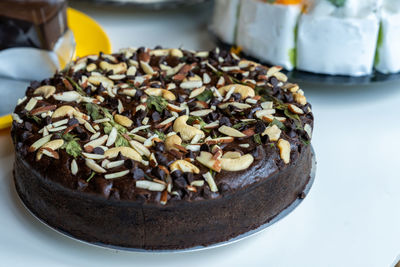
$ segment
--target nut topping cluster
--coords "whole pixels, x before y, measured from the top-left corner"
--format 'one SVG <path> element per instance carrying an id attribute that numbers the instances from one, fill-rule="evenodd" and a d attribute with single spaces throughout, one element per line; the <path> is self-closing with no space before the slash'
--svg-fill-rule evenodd
<path id="1" fill-rule="evenodd" d="M 33 82 L 24 98 L 19 100 L 14 115 L 13 133 L 17 147 L 28 159 L 33 155 L 34 162 L 43 169 L 52 164 L 66 165 L 77 189 L 84 191 L 95 191 L 109 198 L 136 199 L 140 198 L 151 199 L 165 206 L 170 200 L 208 198 L 218 197 L 227 188 L 221 188 L 220 177 L 233 172 L 242 175 L 260 160 L 257 150 L 264 149 L 272 156 L 276 155 L 276 165 L 283 168 L 294 160 L 298 147 L 308 145 L 311 138 L 313 119 L 310 106 L 299 86 L 288 82 L 280 67 L 268 68 L 251 61 L 241 59 L 235 54 L 220 50 L 197 52 L 178 49 L 163 49 L 129 48 L 112 55 L 101 54 L 88 56 L 79 59 L 53 78 L 40 82 Z"/>

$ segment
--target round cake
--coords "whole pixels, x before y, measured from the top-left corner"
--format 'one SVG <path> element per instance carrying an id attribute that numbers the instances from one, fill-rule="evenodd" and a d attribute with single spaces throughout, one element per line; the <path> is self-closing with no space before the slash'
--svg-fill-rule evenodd
<path id="1" fill-rule="evenodd" d="M 128 48 L 111 55 L 101 53 L 78 59 L 63 71 L 46 80 L 31 83 L 24 98 L 19 100 L 13 115 L 12 135 L 16 152 L 14 176 L 17 191 L 24 204 L 38 217 L 49 225 L 81 240 L 122 247 L 157 250 L 176 249 L 205 246 L 230 239 L 260 226 L 270 221 L 299 197 L 304 197 L 303 191 L 309 180 L 312 163 L 311 140 L 313 121 L 310 105 L 298 85 L 290 83 L 278 67 L 268 68 L 219 49 L 198 52 L 173 49 Z"/>

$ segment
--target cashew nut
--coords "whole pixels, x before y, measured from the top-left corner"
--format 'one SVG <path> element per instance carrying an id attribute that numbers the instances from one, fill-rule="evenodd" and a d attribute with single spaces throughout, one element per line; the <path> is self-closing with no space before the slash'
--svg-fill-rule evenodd
<path id="1" fill-rule="evenodd" d="M 161 57 L 159 56 L 167 56 L 169 55 L 173 57 L 179 57 L 179 58 L 183 57 L 183 52 L 181 50 L 177 49 L 157 49 L 150 51 L 150 55 Z"/>
<path id="2" fill-rule="evenodd" d="M 292 113 L 300 115 L 304 114 L 304 111 L 300 108 L 293 104 L 290 104 L 289 103 L 288 108 Z"/>
<path id="3" fill-rule="evenodd" d="M 88 79 L 89 82 L 94 85 L 98 85 L 102 84 L 105 88 L 109 88 L 113 86 L 114 84 L 114 82 L 106 77 L 102 76 L 90 76 Z"/>
<path id="4" fill-rule="evenodd" d="M 225 153 L 222 157 L 222 158 L 226 158 L 233 159 L 239 158 L 241 157 L 241 153 L 236 151 L 229 151 Z"/>
<path id="5" fill-rule="evenodd" d="M 134 122 L 127 117 L 122 115 L 117 114 L 115 115 L 114 116 L 114 120 L 119 124 L 125 127 L 129 127 L 128 128 L 132 126 L 133 123 Z"/>
<path id="6" fill-rule="evenodd" d="M 179 150 L 174 146 L 176 145 L 180 145 L 182 144 L 182 140 L 178 135 L 174 134 L 175 135 L 168 136 L 165 140 L 165 146 L 168 151 L 173 150 Z"/>
<path id="7" fill-rule="evenodd" d="M 41 95 L 46 99 L 47 99 L 56 92 L 56 88 L 53 86 L 48 85 L 44 85 L 44 86 L 39 87 L 34 91 L 34 95 L 39 94 L 37 95 Z"/>
<path id="8" fill-rule="evenodd" d="M 200 173 L 200 169 L 191 163 L 185 160 L 177 160 L 171 164 L 170 167 L 171 172 L 173 172 L 177 170 L 179 170 L 183 172 L 195 173 L 196 174 Z"/>
<path id="9" fill-rule="evenodd" d="M 279 140 L 281 134 L 281 130 L 275 125 L 271 125 L 273 126 L 268 126 L 262 134 L 262 136 L 267 135 L 268 135 L 270 141 L 278 141 L 278 138 Z"/>
<path id="10" fill-rule="evenodd" d="M 155 73 L 153 69 L 149 64 L 150 63 L 148 63 L 144 61 L 140 61 L 140 65 L 144 72 L 149 75 L 153 75 Z"/>
<path id="11" fill-rule="evenodd" d="M 126 157 L 136 161 L 142 161 L 142 157 L 140 156 L 138 152 L 137 152 L 133 149 L 129 147 L 114 147 L 116 148 L 107 149 L 109 150 L 105 151 L 104 156 L 110 159 L 110 158 L 114 158 L 118 156 L 119 153 Z"/>
<path id="12" fill-rule="evenodd" d="M 234 93 L 238 93 L 241 95 L 241 99 L 244 99 L 250 97 L 254 97 L 255 95 L 255 91 L 250 87 L 245 85 L 237 84 L 230 84 L 232 85 L 227 85 L 222 87 L 218 89 L 219 93 L 224 96 L 224 95 L 234 87 L 233 92 Z"/>
<path id="13" fill-rule="evenodd" d="M 277 145 L 280 150 L 280 156 L 282 160 L 283 160 L 285 164 L 289 164 L 290 162 L 290 152 L 291 152 L 290 148 L 290 144 L 287 140 L 281 139 L 280 138 Z"/>
<path id="14" fill-rule="evenodd" d="M 67 116 L 70 117 L 74 116 L 75 117 L 80 119 L 87 120 L 89 119 L 87 115 L 80 112 L 75 109 L 71 106 L 68 105 L 64 105 L 55 110 L 52 116 L 53 120 L 54 119 Z"/>
<path id="15" fill-rule="evenodd" d="M 222 158 L 220 159 L 221 163 L 221 169 L 227 171 L 239 171 L 247 169 L 253 162 L 254 160 L 253 156 L 250 154 L 246 154 L 237 158 Z"/>
<path id="16" fill-rule="evenodd" d="M 107 72 L 111 70 L 113 71 L 113 74 L 117 74 L 124 73 L 127 71 L 127 64 L 124 62 L 123 62 L 116 64 L 111 64 L 105 61 L 101 61 L 103 62 L 100 62 L 100 68 L 107 71 Z"/>
<path id="17" fill-rule="evenodd" d="M 189 141 L 196 135 L 201 135 L 201 139 L 205 136 L 204 132 L 192 126 L 186 124 L 187 121 L 189 117 L 186 115 L 185 115 L 178 117 L 175 121 L 173 126 L 173 130 L 178 133 L 180 133 L 181 137 L 184 141 Z"/>
<path id="18" fill-rule="evenodd" d="M 173 101 L 176 100 L 176 96 L 171 92 L 165 89 L 155 88 L 149 88 L 144 91 L 147 95 L 154 96 L 161 96 L 167 100 L 169 101 Z"/>

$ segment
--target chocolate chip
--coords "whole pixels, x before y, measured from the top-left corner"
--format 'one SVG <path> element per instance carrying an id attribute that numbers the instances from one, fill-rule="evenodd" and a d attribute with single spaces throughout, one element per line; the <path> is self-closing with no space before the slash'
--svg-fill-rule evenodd
<path id="1" fill-rule="evenodd" d="M 33 124 L 27 121 L 24 122 L 24 127 L 27 131 L 31 132 L 32 130 L 32 126 Z"/>
<path id="2" fill-rule="evenodd" d="M 255 133 L 258 134 L 262 133 L 264 132 L 266 128 L 265 124 L 261 121 L 257 121 L 255 125 Z"/>
<path id="3" fill-rule="evenodd" d="M 93 153 L 96 154 L 103 155 L 104 154 L 104 150 L 100 147 L 97 147 L 93 149 Z"/>
<path id="4" fill-rule="evenodd" d="M 177 101 L 180 103 L 183 103 L 185 101 L 185 97 L 183 95 L 179 94 L 178 95 Z"/>
<path id="5" fill-rule="evenodd" d="M 239 93 L 233 93 L 232 96 L 233 97 L 235 101 L 239 101 L 241 98 L 241 94 Z"/>
<path id="6" fill-rule="evenodd" d="M 167 166 L 168 164 L 168 160 L 162 152 L 157 151 L 155 154 L 156 159 L 159 164 L 162 165 Z"/>
<path id="7" fill-rule="evenodd" d="M 265 136 L 261 136 L 261 140 L 263 144 L 267 144 L 269 141 L 269 136 L 267 135 L 263 135 Z"/>
<path id="8" fill-rule="evenodd" d="M 156 111 L 154 111 L 151 116 L 153 121 L 156 122 L 160 120 L 161 119 L 160 114 Z"/>
<path id="9" fill-rule="evenodd" d="M 159 179 L 164 180 L 166 174 L 165 171 L 157 167 L 158 168 L 153 168 L 151 172 L 151 174 L 158 178 Z"/>
<path id="10" fill-rule="evenodd" d="M 224 125 L 229 127 L 232 126 L 232 125 L 229 118 L 224 116 L 225 117 L 220 118 L 220 125 Z"/>
<path id="11" fill-rule="evenodd" d="M 194 159 L 195 157 L 194 152 L 190 150 L 189 150 L 187 154 L 186 153 L 186 157 Z"/>
<path id="12" fill-rule="evenodd" d="M 82 191 L 88 186 L 88 182 L 82 179 L 79 179 L 77 182 L 77 190 Z"/>
<path id="13" fill-rule="evenodd" d="M 116 158 L 116 160 L 125 160 L 126 158 L 121 154 L 123 153 L 119 152 Z"/>
<path id="14" fill-rule="evenodd" d="M 79 121 L 75 118 L 71 118 L 68 122 L 68 126 L 73 126 L 71 125 L 79 124 Z"/>
<path id="15" fill-rule="evenodd" d="M 279 82 L 277 78 L 275 77 L 271 77 L 269 80 L 270 83 L 275 87 Z"/>
<path id="16" fill-rule="evenodd" d="M 178 170 L 176 170 L 172 172 L 171 175 L 172 178 L 176 179 L 182 176 L 183 175 L 182 171 Z"/>
<path id="17" fill-rule="evenodd" d="M 83 132 L 79 134 L 78 133 L 78 137 L 81 141 L 85 141 L 89 139 L 89 137 L 88 133 L 84 132 Z"/>
<path id="18" fill-rule="evenodd" d="M 126 159 L 124 162 L 124 166 L 128 169 L 130 170 L 134 168 L 135 166 L 135 162 L 131 159 Z"/>
<path id="19" fill-rule="evenodd" d="M 187 185 L 187 183 L 184 177 L 182 176 L 179 177 L 174 180 L 174 184 L 177 188 L 181 189 L 185 189 L 185 188 Z"/>
<path id="20" fill-rule="evenodd" d="M 155 142 L 155 148 L 157 151 L 164 152 L 165 150 L 165 146 L 163 142 Z"/>
<path id="21" fill-rule="evenodd" d="M 132 173 L 133 177 L 133 179 L 138 180 L 143 178 L 144 177 L 144 173 L 142 169 L 138 167 L 137 167 L 135 168 L 134 168 Z"/>
<path id="22" fill-rule="evenodd" d="M 189 172 L 185 173 L 184 172 L 184 177 L 185 177 L 188 183 L 189 184 L 195 180 L 194 177 L 193 173 L 187 173 Z"/>
<path id="23" fill-rule="evenodd" d="M 202 144 L 200 148 L 200 151 L 210 152 L 210 149 L 208 145 L 206 144 Z"/>
<path id="24" fill-rule="evenodd" d="M 259 145 L 255 148 L 257 149 L 254 149 L 252 153 L 253 157 L 257 160 L 260 160 L 265 157 L 265 152 L 262 145 Z"/>

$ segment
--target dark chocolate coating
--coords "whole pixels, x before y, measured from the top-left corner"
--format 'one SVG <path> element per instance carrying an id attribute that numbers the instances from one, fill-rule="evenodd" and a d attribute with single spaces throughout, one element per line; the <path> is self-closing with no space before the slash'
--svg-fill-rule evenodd
<path id="1" fill-rule="evenodd" d="M 309 144 L 302 151 L 296 160 L 280 171 L 276 171 L 265 177 L 260 178 L 258 182 L 227 193 L 215 199 L 204 199 L 200 201 L 175 201 L 166 206 L 155 203 L 144 203 L 140 201 L 118 201 L 69 189 L 39 174 L 25 161 L 23 156 L 17 153 L 14 174 L 16 188 L 19 195 L 27 207 L 37 216 L 53 227 L 85 241 L 94 242 L 132 248 L 157 249 L 181 249 L 201 245 L 205 246 L 230 239 L 262 225 L 270 221 L 293 202 L 303 191 L 310 177 L 312 155 Z M 246 174 L 242 174 L 241 180 L 264 173 L 268 169 L 267 158 L 254 165 Z"/>

